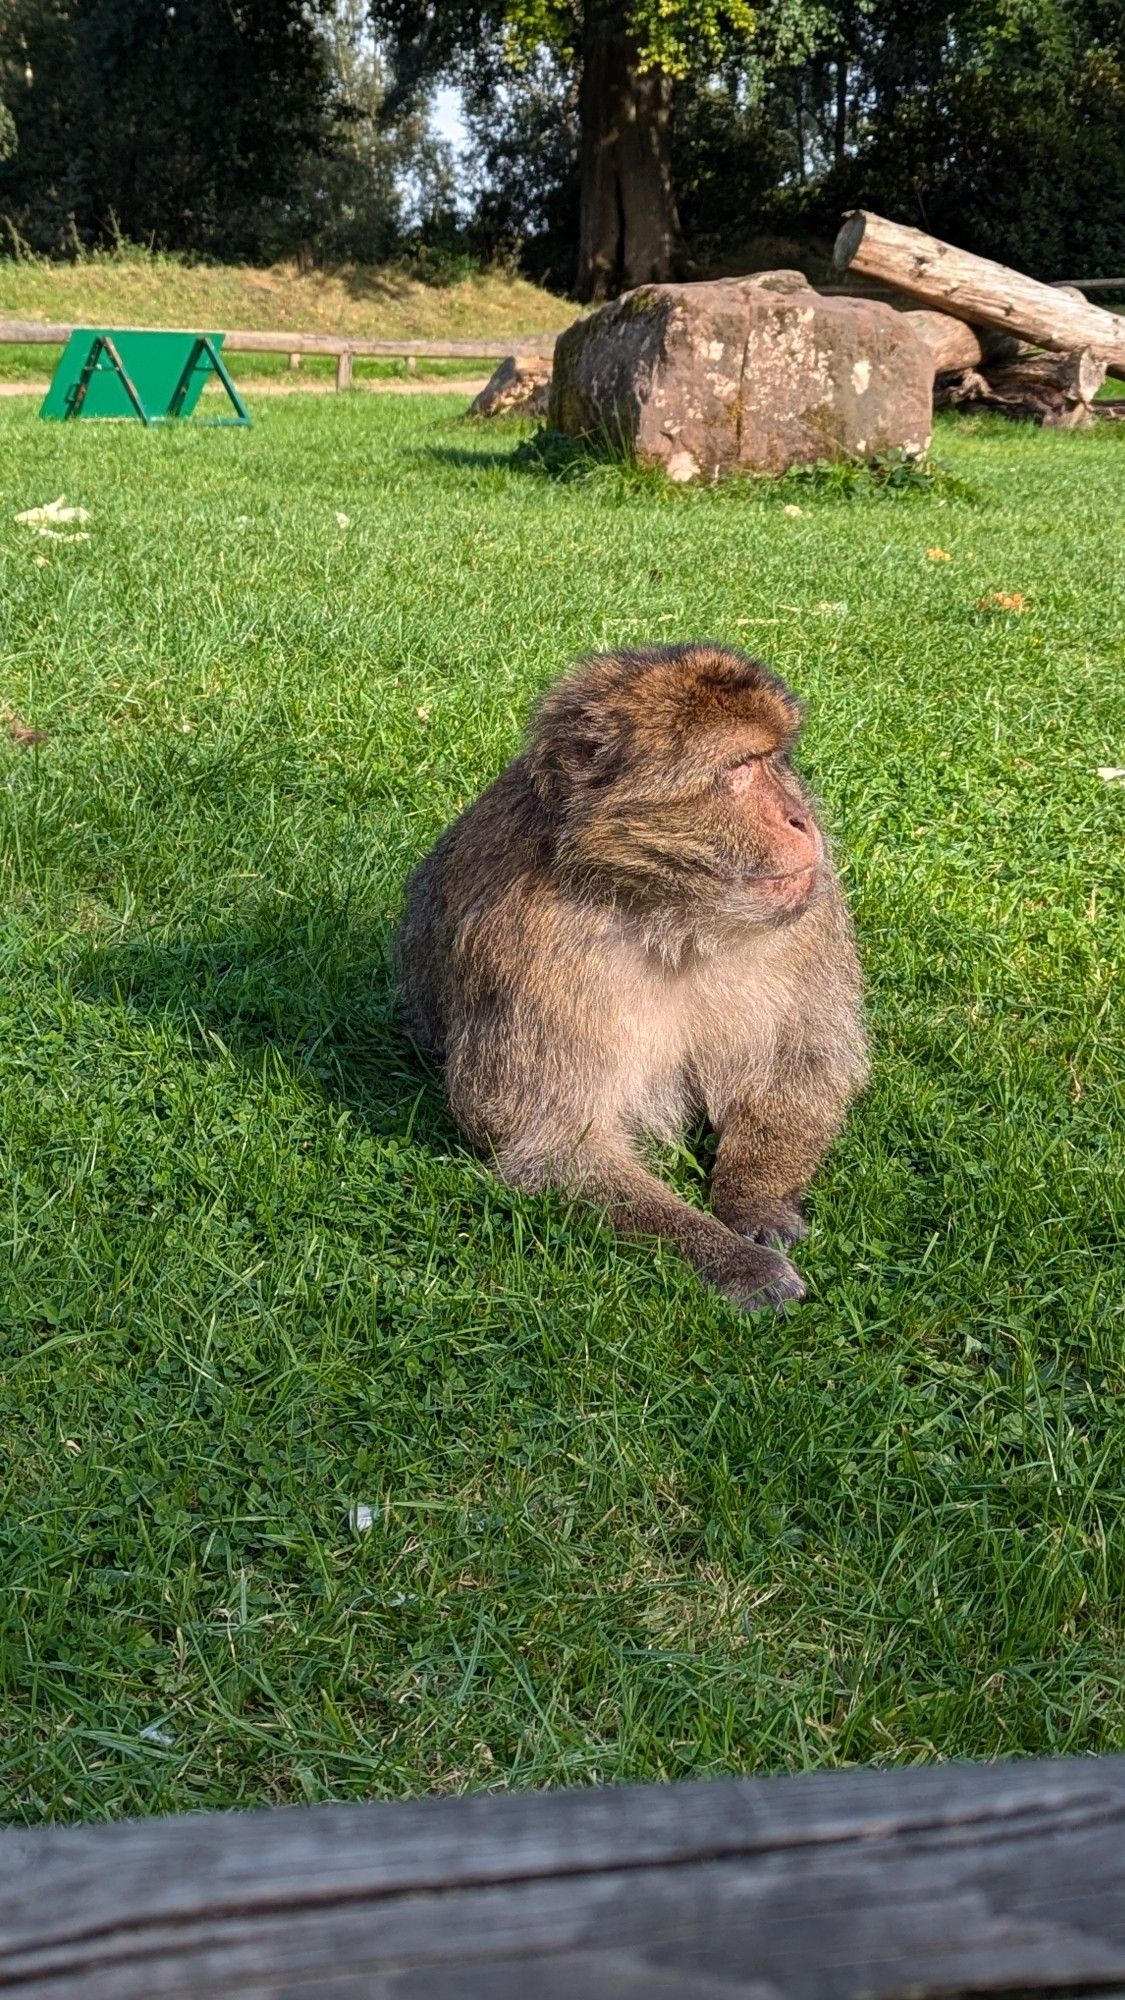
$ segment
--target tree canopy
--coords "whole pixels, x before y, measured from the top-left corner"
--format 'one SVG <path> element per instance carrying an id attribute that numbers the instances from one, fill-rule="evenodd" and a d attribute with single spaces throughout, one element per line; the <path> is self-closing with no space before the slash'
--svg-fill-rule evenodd
<path id="1" fill-rule="evenodd" d="M 648 277 L 735 266 L 747 241 L 762 234 L 800 239 L 834 230 L 843 207 L 865 204 L 1046 276 L 1125 268 L 1125 10 L 1118 0 L 771 0 L 724 6 L 705 0 L 464 0 L 434 8 L 420 0 L 374 0 L 372 12 L 405 90 L 440 74 L 463 85 L 478 143 L 477 221 L 485 248 L 516 247 L 531 266 L 593 298 Z"/>
<path id="2" fill-rule="evenodd" d="M 425 106 L 415 99 L 393 119 L 382 116 L 389 79 L 361 0 L 0 0 L 0 212 L 11 240 L 53 253 L 122 239 L 222 257 L 256 259 L 288 251 L 377 261 L 399 246 L 413 210 L 425 219 L 450 205 L 449 160 L 430 132 Z"/>
<path id="3" fill-rule="evenodd" d="M 213 256 L 256 259 L 284 253 L 372 262 L 436 240 L 481 256 L 520 259 L 532 274 L 593 299 L 648 279 L 743 267 L 762 236 L 800 247 L 833 231 L 845 206 L 866 205 L 1047 277 L 1125 272 L 1125 8 L 1120 0 L 440 0 L 0 0 L 0 240 L 58 254 L 124 238 Z M 473 145 L 459 172 L 433 130 L 429 100 L 441 82 L 459 87 Z"/>

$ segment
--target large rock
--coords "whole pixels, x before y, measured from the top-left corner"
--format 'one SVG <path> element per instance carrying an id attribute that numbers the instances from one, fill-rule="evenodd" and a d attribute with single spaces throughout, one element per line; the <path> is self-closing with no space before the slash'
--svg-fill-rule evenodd
<path id="1" fill-rule="evenodd" d="M 512 354 L 502 361 L 469 407 L 467 414 L 472 417 L 490 417 L 506 415 L 540 416 L 546 412 L 551 370 L 551 363 L 539 357 L 520 357 Z"/>
<path id="2" fill-rule="evenodd" d="M 933 361 L 925 344 L 898 311 L 877 301 L 820 296 L 798 272 L 768 272 L 745 278 L 686 285 L 649 285 L 636 289 L 569 327 L 557 341 L 549 403 L 549 423 L 567 435 L 604 434 L 631 450 L 640 461 L 662 465 L 673 480 L 715 479 L 738 470 L 776 475 L 794 464 L 844 457 L 867 458 L 894 448 L 922 454 L 931 436 Z"/>

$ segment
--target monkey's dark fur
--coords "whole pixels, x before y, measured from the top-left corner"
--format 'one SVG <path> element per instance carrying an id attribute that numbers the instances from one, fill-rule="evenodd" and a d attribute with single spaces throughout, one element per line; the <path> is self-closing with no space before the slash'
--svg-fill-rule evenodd
<path id="1" fill-rule="evenodd" d="M 576 666 L 538 704 L 526 748 L 446 833 L 410 878 L 397 946 L 399 992 L 406 1023 L 417 1042 L 442 1062 L 451 1106 L 465 1133 L 514 1185 L 579 1190 L 608 1212 L 619 1231 L 671 1238 L 707 1281 L 745 1308 L 802 1298 L 801 1276 L 775 1246 L 802 1236 L 801 1197 L 866 1074 L 859 973 L 848 911 L 809 796 L 787 759 L 801 716 L 791 692 L 762 665 L 719 645 L 699 643 L 594 657 Z M 643 1166 L 637 1148 L 643 1134 L 670 1139 L 703 1110 L 719 1135 L 710 1216 L 682 1200 Z"/>

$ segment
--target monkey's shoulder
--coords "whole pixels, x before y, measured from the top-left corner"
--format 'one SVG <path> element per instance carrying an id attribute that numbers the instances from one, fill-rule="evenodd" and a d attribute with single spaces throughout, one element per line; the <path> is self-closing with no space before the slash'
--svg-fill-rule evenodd
<path id="1" fill-rule="evenodd" d="M 453 957 L 482 949 L 492 955 L 518 945 L 531 946 L 533 933 L 544 925 L 557 899 L 553 893 L 553 839 L 548 821 L 523 759 L 517 757 L 443 834 L 408 884 L 408 902 L 426 901 Z"/>
<path id="2" fill-rule="evenodd" d="M 473 876 L 501 887 L 514 877 L 529 872 L 547 872 L 552 845 L 543 806 L 537 795 L 524 758 L 515 758 L 445 832 L 434 851 L 450 879 Z"/>

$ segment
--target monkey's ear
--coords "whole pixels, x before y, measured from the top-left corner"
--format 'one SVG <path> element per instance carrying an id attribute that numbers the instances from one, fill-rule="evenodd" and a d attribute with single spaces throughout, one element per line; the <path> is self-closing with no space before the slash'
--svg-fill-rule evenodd
<path id="1" fill-rule="evenodd" d="M 574 778 L 580 778 L 593 772 L 603 757 L 604 747 L 596 738 L 589 734 L 577 734 L 557 747 L 557 759 L 566 774 Z"/>
<path id="2" fill-rule="evenodd" d="M 604 756 L 604 747 L 591 732 L 575 727 L 535 731 L 528 749 L 528 764 L 537 790 L 545 801 L 558 800 L 568 792 L 587 781 L 595 774 Z"/>
<path id="3" fill-rule="evenodd" d="M 567 794 L 593 780 L 612 758 L 612 746 L 605 718 L 589 698 L 588 689 L 574 677 L 566 677 L 547 692 L 532 716 L 527 749 L 528 763 L 534 783 L 545 802 L 560 802 Z"/>

